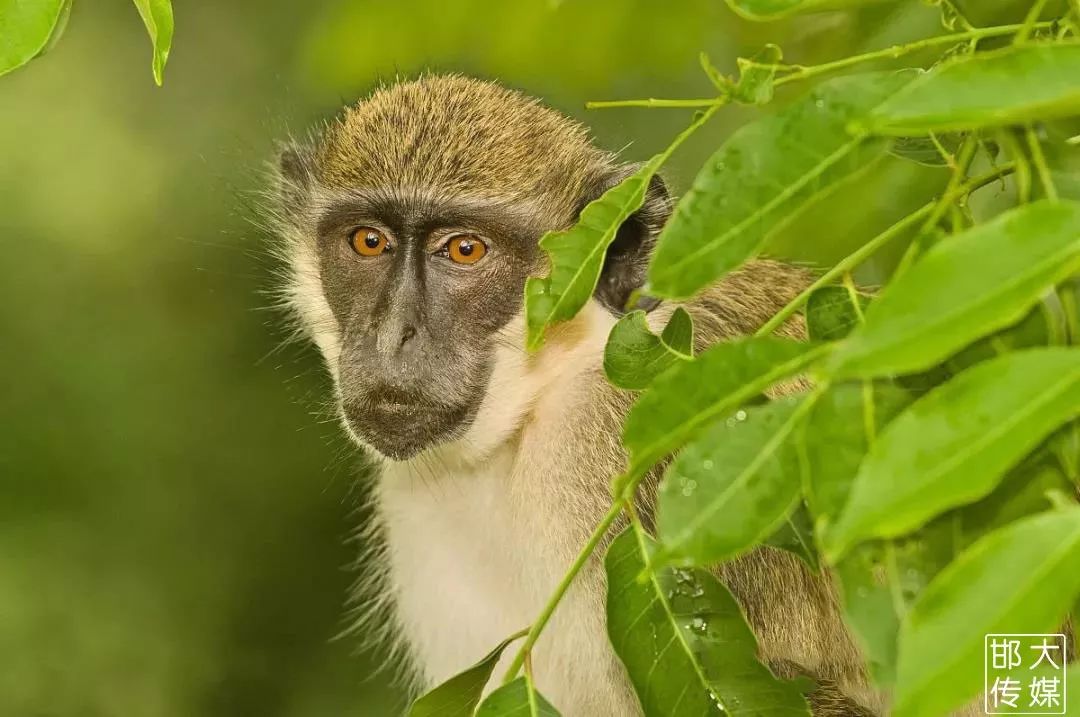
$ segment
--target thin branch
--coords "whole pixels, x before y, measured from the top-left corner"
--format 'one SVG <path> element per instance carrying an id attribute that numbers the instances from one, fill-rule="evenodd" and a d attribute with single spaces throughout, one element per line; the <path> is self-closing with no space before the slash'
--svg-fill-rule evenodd
<path id="1" fill-rule="evenodd" d="M 570 567 L 559 583 L 538 617 L 529 630 L 524 641 L 504 677 L 503 682 L 508 683 L 516 677 L 543 630 L 574 579 L 584 566 L 621 512 L 622 504 L 616 501 L 597 525 L 586 544 L 577 555 Z"/>
<path id="2" fill-rule="evenodd" d="M 597 109 L 627 107 L 665 108 L 698 108 L 702 109 L 727 104 L 730 100 L 726 97 L 718 97 L 714 98 L 692 99 L 658 99 L 654 98 L 633 100 L 590 101 L 585 104 L 586 109 Z"/>
<path id="3" fill-rule="evenodd" d="M 786 305 L 755 333 L 755 336 L 769 335 L 778 328 L 804 305 L 812 293 L 820 287 L 830 284 L 858 266 L 889 242 L 901 235 L 910 227 L 930 214 L 938 203 L 930 202 L 914 212 L 906 216 L 841 260 Z M 947 193 L 942 197 L 952 199 L 969 194 L 1015 171 L 1015 164 L 1010 162 L 1000 165 L 994 170 L 975 178 Z"/>
<path id="4" fill-rule="evenodd" d="M 1024 131 L 1027 144 L 1031 155 L 1031 159 L 1036 169 L 1041 184 L 1047 197 L 1052 200 L 1058 200 L 1058 195 L 1047 161 L 1037 136 L 1031 124 L 1027 124 Z"/>
<path id="5" fill-rule="evenodd" d="M 895 59 L 923 49 L 967 41 L 976 41 L 987 38 L 1011 35 L 1024 29 L 1025 24 L 1012 24 L 982 28 L 976 28 L 968 31 L 939 36 L 901 45 L 897 45 L 823 64 L 808 66 L 778 64 L 774 65 L 747 63 L 751 67 L 757 67 L 790 73 L 773 81 L 776 86 L 843 69 L 878 59 Z M 661 108 L 707 108 L 728 103 L 728 96 L 709 98 L 683 99 L 662 99 L 656 98 L 586 102 L 586 109 L 596 109 L 630 107 Z M 1043 28 L 1052 26 L 1050 22 L 1035 22 L 1032 28 Z"/>
<path id="6" fill-rule="evenodd" d="M 1027 41 L 1035 29 L 1039 25 L 1038 19 L 1045 8 L 1047 0 L 1035 0 L 1026 16 L 1020 31 L 1019 31 L 1014 39 L 1014 44 L 1021 44 Z"/>

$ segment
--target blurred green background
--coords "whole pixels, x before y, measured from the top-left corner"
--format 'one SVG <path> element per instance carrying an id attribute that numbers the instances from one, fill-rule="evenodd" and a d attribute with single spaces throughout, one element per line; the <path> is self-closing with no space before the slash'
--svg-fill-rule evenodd
<path id="1" fill-rule="evenodd" d="M 76 2 L 66 34 L 50 54 L 0 80 L 0 639 L 0 716 L 95 717 L 394 715 L 405 703 L 379 648 L 363 648 L 363 635 L 331 640 L 347 623 L 343 607 L 359 546 L 346 541 L 359 522 L 365 482 L 358 458 L 341 437 L 325 405 L 328 383 L 311 348 L 284 345 L 280 317 L 268 309 L 274 266 L 258 223 L 258 203 L 275 140 L 324 119 L 377 83 L 430 68 L 489 76 L 533 93 L 591 125 L 601 145 L 640 161 L 661 147 L 690 119 L 685 111 L 628 109 L 585 112 L 586 99 L 707 96 L 710 89 L 697 64 L 702 49 L 725 71 L 767 41 L 782 44 L 788 62 L 812 63 L 941 31 L 937 10 L 916 0 L 765 25 L 740 22 L 720 0 L 469 0 L 351 1 L 181 0 L 176 3 L 176 35 L 162 90 L 151 81 L 149 42 L 131 2 Z M 827 261 L 925 200 L 944 179 L 943 172 L 891 159 L 840 200 L 824 203 L 777 240 L 776 250 L 795 259 Z M 756 111 L 730 107 L 680 152 L 666 173 L 674 190 L 684 189 L 709 151 Z M 971 0 L 962 4 L 979 23 L 1021 17 L 1020 2 Z"/>

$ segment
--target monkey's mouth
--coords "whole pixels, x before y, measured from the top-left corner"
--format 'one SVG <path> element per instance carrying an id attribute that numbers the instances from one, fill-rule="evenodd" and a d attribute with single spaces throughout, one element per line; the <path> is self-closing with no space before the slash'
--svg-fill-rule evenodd
<path id="1" fill-rule="evenodd" d="M 342 407 L 346 423 L 360 443 L 393 460 L 406 460 L 433 446 L 453 440 L 466 430 L 473 417 L 474 409 L 468 404 L 454 406 L 433 402 L 420 395 L 393 390 L 377 389 L 343 402 Z"/>

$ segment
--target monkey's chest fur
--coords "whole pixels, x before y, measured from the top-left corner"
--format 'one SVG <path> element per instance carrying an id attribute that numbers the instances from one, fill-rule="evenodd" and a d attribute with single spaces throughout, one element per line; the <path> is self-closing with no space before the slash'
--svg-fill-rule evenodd
<path id="1" fill-rule="evenodd" d="M 484 466 L 461 470 L 415 465 L 394 467 L 384 474 L 380 491 L 390 571 L 398 618 L 426 686 L 437 684 L 482 658 L 506 637 L 531 625 L 587 537 L 592 515 L 577 514 L 566 495 L 552 490 L 541 465 L 525 466 L 518 463 L 514 446 L 500 449 Z M 593 561 L 568 593 L 533 652 L 533 667 L 540 690 L 568 716 L 639 714 L 624 675 L 609 646 L 604 622 L 602 573 L 599 561 Z M 495 673 L 495 685 L 507 667 L 516 646 L 507 650 Z"/>

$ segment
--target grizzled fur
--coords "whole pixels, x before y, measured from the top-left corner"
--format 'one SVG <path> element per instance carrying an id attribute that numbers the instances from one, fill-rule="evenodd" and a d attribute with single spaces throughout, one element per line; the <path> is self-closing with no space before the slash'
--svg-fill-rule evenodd
<path id="1" fill-rule="evenodd" d="M 544 231 L 571 226 L 581 208 L 633 169 L 593 146 L 584 128 L 532 99 L 494 84 L 457 76 L 428 76 L 376 90 L 309 143 L 287 147 L 280 161 L 279 222 L 290 273 L 284 296 L 305 331 L 319 346 L 335 384 L 339 412 L 356 441 L 372 450 L 380 469 L 370 533 L 379 539 L 372 590 L 361 593 L 373 616 L 387 606 L 394 620 L 364 628 L 390 626 L 410 658 L 418 688 L 429 687 L 470 665 L 506 636 L 531 623 L 609 503 L 608 482 L 626 464 L 618 433 L 632 397 L 609 386 L 601 370 L 603 342 L 631 292 L 642 284 L 644 264 L 671 205 L 661 181 L 654 181 L 642 210 L 626 223 L 609 251 L 595 300 L 576 319 L 553 329 L 544 348 L 532 357 L 523 351 L 522 289 L 526 276 L 544 271 L 544 257 L 535 244 Z M 788 554 L 763 548 L 719 568 L 759 636 L 763 658 L 781 674 L 812 674 L 822 687 L 811 699 L 817 715 L 873 714 L 883 705 L 865 683 L 858 652 L 840 620 L 830 579 L 812 574 Z M 604 576 L 599 554 L 584 567 L 533 652 L 533 667 L 539 687 L 567 717 L 641 714 L 624 670 L 609 647 L 604 620 Z M 703 344 L 752 332 L 809 283 L 807 272 L 773 261 L 751 262 L 687 305 Z M 493 252 L 473 269 L 447 268 L 425 250 L 425 237 L 445 224 L 485 233 Z M 401 237 L 399 249 L 380 264 L 349 255 L 344 237 L 351 225 L 376 221 Z M 403 381 L 385 421 L 366 421 L 367 412 L 384 410 L 372 381 Z M 419 333 L 427 345 L 386 362 L 377 355 Z M 660 327 L 674 307 L 661 303 L 649 316 Z M 642 512 L 650 516 L 655 479 L 644 490 Z M 802 335 L 797 319 L 780 333 Z M 457 413 L 430 408 L 451 403 Z"/>

